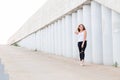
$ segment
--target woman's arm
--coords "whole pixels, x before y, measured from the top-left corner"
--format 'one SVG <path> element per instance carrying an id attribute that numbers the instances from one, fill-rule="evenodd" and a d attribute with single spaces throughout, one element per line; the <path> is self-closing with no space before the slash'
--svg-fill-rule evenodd
<path id="1" fill-rule="evenodd" d="M 75 33 L 77 36 L 79 34 L 78 30 L 76 30 Z"/>
<path id="2" fill-rule="evenodd" d="M 82 45 L 82 49 L 84 46 L 84 44 L 86 40 L 87 35 L 87 31 L 85 29 L 84 34 L 84 39 Z"/>

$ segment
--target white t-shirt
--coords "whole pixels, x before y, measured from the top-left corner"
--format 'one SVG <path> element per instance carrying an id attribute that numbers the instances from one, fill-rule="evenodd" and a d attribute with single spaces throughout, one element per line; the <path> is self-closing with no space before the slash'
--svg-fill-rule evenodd
<path id="1" fill-rule="evenodd" d="M 80 42 L 84 40 L 84 31 L 83 31 L 79 33 L 78 36 L 78 42 Z"/>

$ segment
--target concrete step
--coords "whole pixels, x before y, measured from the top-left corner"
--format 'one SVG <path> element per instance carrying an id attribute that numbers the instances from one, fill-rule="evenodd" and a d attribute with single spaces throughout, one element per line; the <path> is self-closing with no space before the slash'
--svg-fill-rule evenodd
<path id="1" fill-rule="evenodd" d="M 9 75 L 5 73 L 4 69 L 4 65 L 1 63 L 1 59 L 0 62 L 0 80 L 9 80 Z"/>
<path id="2" fill-rule="evenodd" d="M 9 75 L 4 73 L 5 74 L 1 73 L 0 74 L 0 80 L 9 80 Z"/>

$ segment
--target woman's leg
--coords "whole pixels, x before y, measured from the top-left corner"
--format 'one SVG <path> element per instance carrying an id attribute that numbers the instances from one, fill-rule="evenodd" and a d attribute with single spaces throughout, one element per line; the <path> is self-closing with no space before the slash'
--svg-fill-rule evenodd
<path id="1" fill-rule="evenodd" d="M 78 42 L 78 46 L 79 52 L 80 61 L 82 61 L 82 54 L 81 56 L 82 47 L 81 49 L 82 42 Z"/>
<path id="2" fill-rule="evenodd" d="M 84 66 L 84 61 L 85 55 L 85 51 L 87 43 L 86 40 L 84 44 L 84 45 L 81 51 L 81 65 Z"/>
<path id="3" fill-rule="evenodd" d="M 84 60 L 85 56 L 85 50 L 87 45 L 87 41 L 85 41 L 84 45 L 81 51 L 82 60 Z"/>

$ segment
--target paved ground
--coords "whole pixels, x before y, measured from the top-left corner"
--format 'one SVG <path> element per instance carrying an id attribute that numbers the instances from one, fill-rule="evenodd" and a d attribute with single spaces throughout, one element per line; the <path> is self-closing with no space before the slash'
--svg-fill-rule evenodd
<path id="1" fill-rule="evenodd" d="M 10 80 L 120 80 L 120 68 L 116 68 L 111 66 L 107 66 L 91 64 L 86 63 L 86 66 L 80 66 L 80 64 L 78 60 L 76 59 L 66 58 L 58 56 L 53 55 L 49 55 L 41 52 L 36 52 L 28 50 L 19 47 L 15 48 L 17 47 L 4 46 L 0 46 L 0 57 L 2 60 L 2 64 L 3 62 L 5 66 L 5 70 L 8 74 L 9 72 Z"/>

